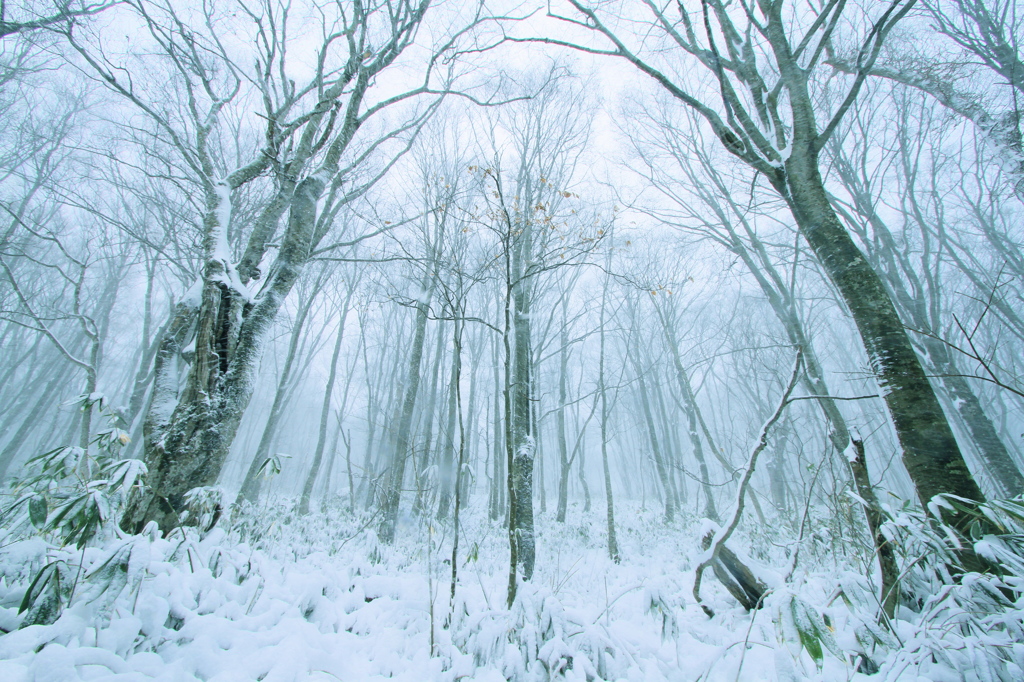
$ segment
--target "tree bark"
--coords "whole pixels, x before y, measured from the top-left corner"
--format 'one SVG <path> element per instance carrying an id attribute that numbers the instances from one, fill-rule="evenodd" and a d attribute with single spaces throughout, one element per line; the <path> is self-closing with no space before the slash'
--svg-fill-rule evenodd
<path id="1" fill-rule="evenodd" d="M 614 501 L 607 447 L 608 441 L 608 435 L 607 431 L 609 416 L 609 409 L 605 379 L 606 342 L 605 333 L 605 318 L 609 277 L 606 275 L 602 290 L 599 333 L 600 337 L 598 389 L 600 391 L 601 409 L 600 425 L 602 464 L 605 488 L 606 506 L 607 543 L 609 556 L 617 565 L 622 560 L 618 549 L 614 510 Z M 606 257 L 606 273 L 610 271 L 610 249 Z M 580 468 L 582 472 L 582 458 Z"/>
<path id="2" fill-rule="evenodd" d="M 0 454 L 0 484 L 6 479 L 8 470 L 33 428 L 40 424 L 44 409 L 52 405 L 57 389 L 67 380 L 60 371 L 55 374 L 43 388 L 22 422 Z"/>
<path id="3" fill-rule="evenodd" d="M 492 428 L 493 432 L 492 453 L 492 483 L 490 499 L 490 518 L 495 521 L 506 518 L 507 512 L 506 498 L 507 480 L 505 473 L 504 440 L 504 421 L 502 417 L 502 401 L 504 393 L 501 375 L 501 368 L 502 364 L 499 360 L 499 346 L 500 340 L 496 338 L 494 344 L 492 355 L 493 361 L 493 379 L 494 391 Z"/>
<path id="4" fill-rule="evenodd" d="M 903 460 L 924 505 L 937 494 L 952 494 L 979 501 L 984 499 L 980 489 L 970 474 L 937 398 L 907 336 L 900 319 L 880 279 L 857 248 L 832 209 L 818 169 L 817 156 L 811 141 L 795 134 L 792 152 L 785 165 L 785 172 L 772 180 L 786 200 L 802 233 L 843 298 L 856 324 L 890 413 L 903 451 Z M 952 519 L 953 525 L 966 532 L 967 517 L 961 515 Z M 795 126 L 796 132 L 804 126 Z"/>
<path id="5" fill-rule="evenodd" d="M 738 557 L 728 546 L 723 543 L 715 554 L 712 564 L 712 568 L 716 577 L 733 597 L 749 612 L 762 606 L 764 597 L 768 589 L 767 585 L 745 564 Z M 705 535 L 701 540 L 702 549 L 708 550 L 714 537 L 714 532 Z"/>
<path id="6" fill-rule="evenodd" d="M 680 395 L 684 413 L 687 418 L 687 431 L 695 458 L 697 461 L 701 478 L 701 484 L 706 500 L 704 515 L 717 523 L 719 519 L 710 482 L 710 476 L 699 431 L 699 411 L 688 374 L 682 364 L 674 329 L 668 317 L 657 303 L 655 305 L 673 364 L 680 389 Z M 716 445 L 709 440 L 710 447 L 714 450 Z"/>
<path id="7" fill-rule="evenodd" d="M 567 311 L 568 297 L 564 296 L 562 300 L 562 323 L 560 332 L 558 406 L 556 414 L 557 444 L 558 448 L 560 469 L 556 521 L 564 524 L 566 517 L 569 477 L 570 475 L 570 464 L 566 436 L 565 410 L 567 400 L 568 346 Z"/>
<path id="8" fill-rule="evenodd" d="M 886 618 L 893 619 L 895 612 L 895 607 L 899 599 L 899 571 L 893 547 L 881 530 L 885 520 L 869 477 L 865 456 L 863 441 L 855 439 L 850 442 L 854 453 L 849 459 L 858 496 L 863 500 L 868 527 L 873 540 L 879 562 L 881 577 L 881 598 L 882 610 Z"/>
<path id="9" fill-rule="evenodd" d="M 185 508 L 185 495 L 193 488 L 215 485 L 252 393 L 262 345 L 282 303 L 292 288 L 323 231 L 317 229 L 317 204 L 327 185 L 323 173 L 305 178 L 295 190 L 285 236 L 263 292 L 252 303 L 244 300 L 240 285 L 232 284 L 233 268 L 222 256 L 227 225 L 221 223 L 230 212 L 226 180 L 208 190 L 206 213 L 206 260 L 199 302 L 186 303 L 176 316 L 190 314 L 196 320 L 195 353 L 185 388 L 168 418 L 150 419 L 146 447 L 146 462 L 149 468 L 149 488 L 127 511 L 122 526 L 137 533 L 150 521 L 155 521 L 165 533 L 176 527 Z M 159 403 L 150 408 L 165 411 L 172 394 L 163 390 Z"/>
<path id="10" fill-rule="evenodd" d="M 535 560 L 535 545 L 533 515 L 533 472 L 536 450 L 536 438 L 532 416 L 531 402 L 532 390 L 531 304 L 529 292 L 521 274 L 518 283 L 511 288 L 514 305 L 514 353 L 512 391 L 512 446 L 511 478 L 515 494 L 514 531 L 517 535 L 518 557 L 523 569 L 523 576 L 526 581 L 532 578 Z M 522 244 L 520 254 L 530 254 L 530 248 L 528 244 Z M 525 266 L 521 261 L 515 272 L 524 274 Z"/>
<path id="11" fill-rule="evenodd" d="M 428 367 L 430 378 L 429 386 L 425 396 L 426 403 L 421 412 L 420 420 L 425 424 L 419 456 L 414 477 L 416 484 L 416 495 L 413 506 L 413 514 L 420 515 L 426 505 L 428 468 L 438 446 L 434 443 L 433 432 L 435 424 L 435 409 L 438 393 L 438 379 L 441 369 L 441 363 L 444 350 L 445 324 L 442 320 L 438 325 L 435 342 L 433 361 Z M 416 461 L 416 454 L 409 455 Z M 439 437 L 436 442 L 441 442 Z"/>
<path id="12" fill-rule="evenodd" d="M 458 394 L 459 388 L 458 383 L 461 376 L 461 331 L 459 327 L 459 320 L 455 320 L 453 326 L 454 341 L 448 395 L 448 405 L 444 442 L 439 445 L 439 480 L 440 488 L 437 515 L 438 520 L 443 520 L 447 518 L 451 504 L 453 480 L 455 476 L 454 468 L 457 464 L 455 441 L 455 433 L 457 422 L 457 411 L 459 407 Z M 464 456 L 464 446 L 460 440 L 459 450 Z"/>

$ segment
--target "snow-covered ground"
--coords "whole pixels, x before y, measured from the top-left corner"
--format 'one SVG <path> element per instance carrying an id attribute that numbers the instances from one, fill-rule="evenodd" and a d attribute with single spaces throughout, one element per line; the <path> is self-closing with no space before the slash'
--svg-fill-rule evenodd
<path id="1" fill-rule="evenodd" d="M 497 682 L 504 680 L 738 680 L 969 679 L 944 666 L 914 659 L 908 643 L 925 630 L 906 629 L 902 644 L 874 654 L 882 673 L 870 678 L 856 669 L 866 627 L 849 605 L 870 597 L 869 583 L 849 567 L 812 557 L 783 584 L 776 575 L 787 567 L 783 548 L 737 534 L 731 546 L 760 554 L 759 570 L 775 583 L 762 610 L 748 614 L 709 573 L 701 593 L 717 615 L 710 620 L 692 598 L 694 560 L 699 554 L 699 519 L 686 518 L 666 527 L 658 511 L 625 502 L 618 511 L 621 564 L 607 559 L 604 513 L 570 508 L 568 523 L 556 524 L 550 514 L 538 516 L 538 562 L 533 581 L 519 586 L 519 600 L 507 610 L 508 552 L 503 528 L 469 511 L 464 517 L 454 604 L 450 602 L 451 525 L 406 518 L 393 547 L 378 545 L 371 521 L 340 510 L 298 519 L 283 506 L 266 508 L 230 530 L 216 528 L 201 540 L 195 530 L 163 540 L 154 534 L 110 541 L 79 555 L 93 575 L 78 579 L 75 597 L 54 624 L 19 628 L 18 608 L 29 582 L 41 567 L 46 546 L 38 538 L 8 545 L 0 551 L 0 627 L 11 632 L 0 637 L 0 679 L 6 682 L 86 680 L 204 680 L 220 682 L 315 680 L 427 680 Z M 1024 657 L 1018 642 L 1013 657 Z"/>

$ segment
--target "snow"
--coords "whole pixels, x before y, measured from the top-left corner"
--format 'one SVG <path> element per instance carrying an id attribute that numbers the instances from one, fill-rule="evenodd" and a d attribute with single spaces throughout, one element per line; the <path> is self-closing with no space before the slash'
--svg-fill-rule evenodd
<path id="1" fill-rule="evenodd" d="M 165 540 L 155 533 L 109 540 L 106 547 L 86 550 L 86 563 L 95 567 L 118 551 L 131 552 L 124 588 L 114 597 L 83 589 L 53 625 L 32 625 L 0 637 L 0 680 L 270 681 L 317 680 L 499 681 L 566 680 L 865 680 L 853 663 L 865 624 L 834 595 L 837 574 L 844 593 L 871 612 L 871 581 L 843 566 L 805 567 L 790 584 L 775 579 L 762 610 L 747 614 L 709 574 L 701 594 L 717 615 L 709 620 L 690 597 L 700 535 L 714 525 L 689 515 L 666 527 L 659 512 L 625 500 L 619 504 L 620 565 L 606 558 L 602 512 L 585 513 L 571 504 L 568 523 L 559 524 L 546 514 L 537 515 L 538 559 L 534 581 L 520 584 L 516 604 L 505 610 L 508 552 L 503 529 L 471 511 L 466 512 L 455 602 L 450 609 L 450 530 L 414 520 L 391 547 L 380 545 L 365 521 L 343 507 L 300 518 L 285 506 L 266 506 L 202 537 L 194 528 Z M 17 605 L 47 545 L 37 538 L 0 549 L 0 622 L 7 630 L 18 622 Z M 759 555 L 750 564 L 783 565 L 777 546 L 745 537 L 741 527 L 733 547 Z M 801 632 L 816 632 L 825 646 L 816 662 L 801 644 Z M 922 660 L 913 664 L 939 680 L 954 668 Z M 900 679 L 911 662 L 901 659 L 882 679 Z M 908 625 L 900 635 L 912 640 L 935 635 Z"/>
<path id="2" fill-rule="evenodd" d="M 255 302 L 255 295 L 241 280 L 236 269 L 232 263 L 231 250 L 228 243 L 227 234 L 232 216 L 231 191 L 227 179 L 219 179 L 214 184 L 214 191 L 217 195 L 216 222 L 214 229 L 214 250 L 210 257 L 213 261 L 219 261 L 223 266 L 223 271 L 214 278 L 232 290 L 238 293 L 244 301 L 251 304 Z"/>
<path id="3" fill-rule="evenodd" d="M 185 293 L 182 298 L 182 304 L 192 308 L 197 308 L 200 306 L 202 299 L 202 293 L 204 284 L 202 278 L 197 278 Z"/>
<path id="4" fill-rule="evenodd" d="M 843 454 L 848 462 L 853 463 L 857 461 L 859 457 L 859 454 L 857 450 L 852 441 L 849 442 L 844 450 Z"/>
<path id="5" fill-rule="evenodd" d="M 214 252 L 210 257 L 228 264 L 231 260 L 230 256 L 231 252 L 228 244 L 227 233 L 232 216 L 231 191 L 227 180 L 222 178 L 215 181 L 213 187 L 218 199 L 216 210 L 217 219 L 214 236 Z"/>

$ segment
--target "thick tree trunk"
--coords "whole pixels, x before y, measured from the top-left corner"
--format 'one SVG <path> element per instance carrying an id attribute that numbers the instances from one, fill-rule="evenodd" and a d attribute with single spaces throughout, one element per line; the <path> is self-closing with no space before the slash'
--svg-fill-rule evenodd
<path id="1" fill-rule="evenodd" d="M 511 479 L 514 491 L 514 531 L 517 537 L 518 560 L 522 566 L 524 579 L 530 580 L 533 574 L 535 559 L 535 547 L 533 509 L 533 472 L 536 450 L 536 444 L 531 405 L 532 385 L 532 355 L 529 293 L 521 281 L 512 290 L 514 305 L 514 352 L 512 392 L 512 434 L 511 445 L 513 452 L 511 464 Z"/>
<path id="2" fill-rule="evenodd" d="M 945 393 L 957 415 L 962 421 L 985 466 L 1000 489 L 1012 496 L 1024 492 L 1024 479 L 967 381 L 958 372 L 949 347 L 933 336 L 940 325 L 941 295 L 935 273 L 919 273 L 898 246 L 887 224 L 877 212 L 867 185 L 852 168 L 853 163 L 839 152 L 835 152 L 839 175 L 852 198 L 857 212 L 872 229 L 871 239 L 865 232 L 859 235 L 869 261 L 882 280 L 901 318 L 925 335 L 918 338 L 926 370 L 935 377 L 934 386 Z M 933 226 L 926 217 L 915 194 L 916 188 L 914 171 L 904 171 L 910 185 L 906 192 L 912 216 L 927 243 Z"/>
<path id="3" fill-rule="evenodd" d="M 937 375 L 937 382 L 945 391 L 953 408 L 964 424 L 984 463 L 987 473 L 1006 496 L 1013 497 L 1024 493 L 1024 477 L 1014 462 L 1003 441 L 999 436 L 991 420 L 983 409 L 977 396 L 960 371 L 944 344 L 935 341 L 926 344 L 929 354 L 929 364 L 933 369 L 932 374 Z"/>
<path id="4" fill-rule="evenodd" d="M 224 215 L 229 212 L 226 182 L 208 190 L 204 250 L 207 256 L 199 302 L 180 304 L 166 338 L 177 338 L 184 322 L 196 319 L 195 354 L 183 394 L 175 399 L 177 376 L 156 377 L 165 384 L 150 409 L 146 431 L 146 462 L 149 468 L 148 489 L 128 510 L 122 524 L 127 530 L 140 531 L 150 521 L 156 521 L 165 533 L 179 525 L 187 493 L 194 488 L 215 485 L 252 394 L 263 343 L 282 304 L 301 273 L 317 240 L 317 204 L 326 187 L 325 175 L 319 174 L 305 178 L 294 191 L 287 227 L 278 254 L 262 292 L 252 301 L 246 300 L 241 285 L 226 258 Z M 180 340 L 160 351 L 180 351 Z"/>
<path id="5" fill-rule="evenodd" d="M 881 577 L 884 613 L 891 619 L 898 594 L 895 588 L 898 570 L 892 546 L 880 531 L 882 516 L 869 476 L 862 441 L 851 441 L 848 426 L 835 400 L 831 399 L 829 389 L 812 343 L 805 333 L 803 324 L 795 308 L 793 296 L 771 264 L 763 247 L 751 230 L 747 231 L 753 242 L 752 246 L 768 276 L 761 270 L 751 253 L 731 228 L 727 228 L 733 241 L 732 251 L 741 257 L 757 280 L 792 344 L 804 352 L 804 372 L 802 380 L 809 394 L 819 396 L 817 402 L 830 428 L 829 437 L 837 452 L 844 453 L 848 447 L 853 447 L 856 457 L 848 460 L 857 494 L 865 501 L 865 518 L 879 564 Z M 789 433 L 787 426 L 784 422 L 780 427 L 774 460 L 768 465 L 773 499 L 779 508 L 785 508 L 789 493 L 783 462 L 778 459 L 785 451 Z"/>
<path id="6" fill-rule="evenodd" d="M 982 492 L 970 474 L 937 398 L 907 336 L 900 319 L 880 279 L 857 248 L 832 209 L 818 170 L 817 156 L 810 142 L 796 138 L 784 170 L 773 181 L 788 203 L 802 233 L 846 303 L 861 336 L 874 372 L 893 420 L 903 452 L 903 460 L 923 504 L 927 504 L 935 495 L 948 493 L 974 500 L 983 500 Z M 962 531 L 966 531 L 967 516 L 961 515 L 952 520 Z"/>

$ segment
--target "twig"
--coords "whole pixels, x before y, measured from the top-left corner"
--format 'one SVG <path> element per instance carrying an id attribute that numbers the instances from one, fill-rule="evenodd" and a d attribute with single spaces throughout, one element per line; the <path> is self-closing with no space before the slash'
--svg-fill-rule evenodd
<path id="1" fill-rule="evenodd" d="M 767 440 L 770 429 L 778 420 L 789 403 L 791 394 L 798 382 L 803 361 L 803 350 L 798 348 L 794 365 L 788 385 L 774 413 L 763 426 L 758 440 L 748 460 L 747 466 L 738 488 L 735 506 L 728 524 L 718 531 L 696 570 L 693 591 L 695 600 L 709 617 L 714 617 L 714 612 L 701 600 L 700 589 L 703 573 L 717 558 L 722 547 L 737 527 L 742 516 L 745 494 L 755 468 L 758 457 L 767 445 Z"/>

